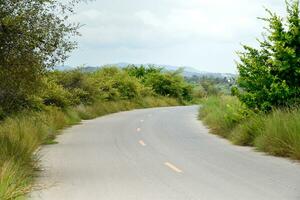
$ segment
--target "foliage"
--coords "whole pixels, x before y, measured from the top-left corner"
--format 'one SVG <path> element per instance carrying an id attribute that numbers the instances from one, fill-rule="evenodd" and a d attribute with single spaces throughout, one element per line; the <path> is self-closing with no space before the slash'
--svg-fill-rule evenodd
<path id="1" fill-rule="evenodd" d="M 180 70 L 172 72 L 164 72 L 162 68 L 158 68 L 150 65 L 146 67 L 142 66 L 139 67 L 132 65 L 125 69 L 130 75 L 140 79 L 143 84 L 147 87 L 152 88 L 155 93 L 159 95 L 173 97 L 177 98 L 181 100 L 190 101 L 192 100 L 192 85 L 188 84 L 184 79 L 182 75 Z"/>
<path id="2" fill-rule="evenodd" d="M 0 104 L 4 112 L 9 113 L 20 110 L 22 108 L 28 108 L 32 106 L 31 100 L 35 98 L 34 96 L 41 90 L 45 69 L 52 66 L 58 62 L 64 61 L 68 52 L 72 50 L 75 46 L 74 42 L 70 40 L 70 36 L 77 35 L 77 31 L 78 25 L 68 23 L 68 16 L 71 14 L 74 3 L 63 4 L 56 0 L 28 0 L 24 1 L 18 0 L 16 1 L 0 1 L 0 81 Z"/>
<path id="3" fill-rule="evenodd" d="M 110 113 L 137 108 L 141 108 L 157 106 L 167 106 L 178 105 L 182 97 L 189 95 L 188 87 L 183 87 L 184 83 L 183 79 L 180 75 L 166 74 L 157 69 L 149 70 L 147 75 L 147 79 L 138 78 L 130 74 L 128 70 L 124 70 L 114 67 L 105 67 L 93 72 L 85 72 L 80 68 L 68 71 L 49 71 L 42 76 L 41 81 L 41 85 L 42 91 L 30 96 L 32 102 L 34 102 L 30 109 L 21 111 L 21 114 L 15 115 L 9 115 L 0 125 L 0 199 L 14 199 L 27 193 L 32 189 L 32 184 L 37 162 L 35 155 L 37 148 L 42 144 L 51 144 L 58 131 L 68 125 L 74 124 L 78 122 L 82 119 L 90 119 Z M 166 79 L 170 80 L 167 87 L 175 91 L 176 87 L 180 87 L 180 94 L 176 95 L 177 99 L 168 97 L 170 93 L 156 93 L 154 88 L 156 79 L 150 79 L 148 75 L 155 74 L 158 78 L 161 75 Z M 135 71 L 143 71 L 142 68 L 136 68 Z M 8 114 L 3 111 L 3 115 Z"/>
<path id="4" fill-rule="evenodd" d="M 268 23 L 267 30 L 263 41 L 259 41 L 260 47 L 261 48 L 257 49 L 244 45 L 244 52 L 239 53 L 241 62 L 238 63 L 239 77 L 238 83 L 243 89 L 239 96 L 240 100 L 251 108 L 265 111 L 269 111 L 273 107 L 277 107 L 288 106 L 299 102 L 300 92 L 300 48 L 300 29 L 299 6 L 299 0 L 293 0 L 291 1 L 287 1 L 287 11 L 288 15 L 285 20 L 268 10 L 269 18 L 262 19 Z"/>
<path id="5" fill-rule="evenodd" d="M 101 98 L 106 100 L 131 99 L 135 98 L 139 98 L 143 96 L 149 96 L 153 95 L 152 89 L 143 85 L 140 80 L 136 78 L 129 75 L 128 71 L 120 69 L 116 67 L 105 67 L 93 73 L 93 78 L 96 79 L 98 90 L 99 88 Z"/>
<path id="6" fill-rule="evenodd" d="M 49 78 L 45 78 L 44 83 L 45 83 L 43 92 L 41 96 L 42 99 L 44 104 L 47 106 L 54 106 L 62 108 L 65 108 L 70 105 L 72 100 L 73 100 L 72 95 L 72 94 L 63 87 L 64 86 L 59 84 L 55 81 L 57 80 L 50 77 Z"/>
<path id="7" fill-rule="evenodd" d="M 60 72 L 61 71 L 50 72 L 49 74 L 49 78 L 53 80 L 56 84 L 60 86 L 71 95 L 60 93 L 64 95 L 70 99 L 70 105 L 76 105 L 81 103 L 86 104 L 88 104 L 94 102 L 97 97 L 98 91 L 98 89 L 96 85 L 96 81 L 93 79 L 89 73 L 82 72 L 80 68 L 79 69 L 75 69 L 70 71 L 66 71 Z"/>
<path id="8" fill-rule="evenodd" d="M 185 77 L 185 80 L 189 83 L 195 85 L 198 90 L 199 91 L 194 91 L 196 96 L 203 97 L 213 96 L 217 95 L 226 94 L 230 94 L 230 91 L 236 81 L 234 76 L 230 77 L 231 76 L 220 78 L 222 77 L 204 76 L 197 76 L 195 75 L 191 77 Z"/>
<path id="9" fill-rule="evenodd" d="M 47 106 L 55 106 L 61 108 L 65 108 L 82 104 L 85 105 L 89 105 L 98 100 L 108 101 L 125 100 L 155 96 L 169 96 L 188 101 L 192 100 L 192 89 L 191 85 L 187 84 L 179 74 L 175 73 L 165 73 L 160 70 L 162 69 L 153 68 L 145 69 L 142 67 L 135 67 L 133 70 L 128 68 L 124 70 L 113 66 L 105 66 L 94 72 L 85 72 L 82 68 L 66 71 L 47 71 L 41 80 L 41 85 L 42 91 L 33 95 L 29 96 L 31 104 L 30 109 L 35 108 L 35 110 L 43 110 Z M 139 78 L 132 74 L 140 71 L 145 71 L 144 75 Z M 3 112 L 3 116 L 8 113 Z"/>
<path id="10" fill-rule="evenodd" d="M 220 92 L 220 88 L 217 87 L 215 83 L 209 80 L 204 80 L 201 82 L 200 83 L 206 94 L 206 96 L 215 96 L 219 94 L 220 94 L 221 90 Z"/>
<path id="11" fill-rule="evenodd" d="M 145 66 L 144 65 L 138 66 L 134 65 L 130 65 L 125 68 L 125 69 L 131 77 L 132 76 L 145 80 L 144 79 L 148 76 L 146 75 L 153 74 L 158 74 L 162 72 L 163 70 L 164 69 L 160 67 L 156 67 L 151 65 Z"/>
<path id="12" fill-rule="evenodd" d="M 203 85 L 195 85 L 193 88 L 192 92 L 192 96 L 196 99 L 201 99 L 207 97 L 207 93 L 203 87 L 201 86 Z"/>

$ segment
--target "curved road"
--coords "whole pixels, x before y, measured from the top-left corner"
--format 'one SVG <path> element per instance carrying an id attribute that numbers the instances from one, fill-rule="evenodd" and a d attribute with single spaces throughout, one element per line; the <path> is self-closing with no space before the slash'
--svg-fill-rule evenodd
<path id="1" fill-rule="evenodd" d="M 255 152 L 249 148 L 233 146 L 226 141 L 208 133 L 207 129 L 197 120 L 198 106 L 188 106 L 137 110 L 113 114 L 88 121 L 68 129 L 57 139 L 59 144 L 44 147 L 41 152 L 43 165 L 45 169 L 43 175 L 39 181 L 44 190 L 38 191 L 32 194 L 32 199 L 51 200 L 199 200 L 300 200 L 300 165 L 284 159 L 268 156 Z"/>

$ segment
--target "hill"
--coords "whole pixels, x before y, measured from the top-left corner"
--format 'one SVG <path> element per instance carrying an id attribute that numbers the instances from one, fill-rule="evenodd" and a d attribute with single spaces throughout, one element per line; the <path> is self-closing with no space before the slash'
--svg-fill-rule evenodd
<path id="1" fill-rule="evenodd" d="M 222 78 L 226 77 L 229 78 L 236 77 L 236 74 L 228 73 L 219 73 L 211 72 L 201 71 L 193 67 L 187 66 L 178 66 L 168 65 L 148 64 L 133 64 L 139 66 L 143 65 L 146 66 L 150 66 L 162 67 L 167 71 L 175 71 L 180 69 L 183 68 L 183 75 L 186 77 L 191 77 L 195 76 L 200 77 L 205 77 Z M 85 66 L 81 68 L 84 72 L 91 72 L 95 71 L 100 68 L 106 66 L 116 66 L 122 68 L 124 68 L 132 64 L 128 63 L 122 62 L 121 63 L 117 63 L 104 65 L 99 67 L 93 66 Z M 71 70 L 75 68 L 67 65 L 65 66 L 58 66 L 54 67 L 54 70 L 64 71 L 67 70 Z"/>

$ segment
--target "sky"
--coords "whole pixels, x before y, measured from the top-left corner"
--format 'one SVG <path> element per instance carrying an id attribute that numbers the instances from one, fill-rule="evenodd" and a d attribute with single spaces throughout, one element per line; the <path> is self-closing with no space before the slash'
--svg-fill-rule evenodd
<path id="1" fill-rule="evenodd" d="M 201 71 L 237 73 L 235 62 L 238 58 L 235 51 L 241 50 L 241 44 L 257 45 L 256 38 L 260 38 L 264 23 L 256 17 L 266 17 L 265 7 L 284 15 L 285 8 L 284 0 L 95 0 L 87 3 L 80 3 L 76 9 L 76 14 L 72 17 L 72 21 L 80 22 L 83 26 L 79 30 L 82 36 L 76 39 L 78 43 L 78 48 L 72 52 L 70 57 L 64 65 L 78 66 L 82 65 L 95 66 L 123 62 L 140 64 L 145 63 L 162 64 L 178 66 L 191 66 Z"/>

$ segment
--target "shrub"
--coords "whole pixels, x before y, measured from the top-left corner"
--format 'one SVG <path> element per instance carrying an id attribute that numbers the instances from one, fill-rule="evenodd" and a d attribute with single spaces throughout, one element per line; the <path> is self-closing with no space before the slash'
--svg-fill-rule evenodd
<path id="1" fill-rule="evenodd" d="M 97 83 L 97 87 L 99 88 L 101 98 L 107 100 L 118 100 L 122 99 L 124 100 L 129 99 L 138 98 L 142 96 L 148 96 L 153 95 L 151 88 L 147 87 L 146 87 L 140 83 L 139 79 L 136 78 L 131 76 L 125 71 L 119 69 L 115 67 L 105 67 L 95 72 L 93 76 Z"/>
<path id="2" fill-rule="evenodd" d="M 141 65 L 141 66 L 130 65 L 126 67 L 125 70 L 130 76 L 133 76 L 142 80 L 143 83 L 145 79 L 149 74 L 158 74 L 162 73 L 163 69 L 162 67 L 156 67 L 151 65 L 145 66 Z"/>
<path id="3" fill-rule="evenodd" d="M 206 94 L 206 96 L 214 96 L 219 95 L 221 91 L 220 92 L 220 88 L 218 88 L 214 82 L 210 80 L 203 80 L 205 81 L 201 81 L 200 84 L 204 90 Z"/>
<path id="4" fill-rule="evenodd" d="M 193 87 L 192 91 L 192 95 L 194 98 L 198 98 L 200 99 L 206 97 L 207 97 L 206 91 L 204 89 L 201 85 L 196 85 L 198 86 Z"/>
<path id="5" fill-rule="evenodd" d="M 147 87 L 152 88 L 155 93 L 159 95 L 166 96 L 174 97 L 180 99 L 180 100 L 191 101 L 193 97 L 193 89 L 192 85 L 191 85 L 186 82 L 181 74 L 182 70 L 178 70 L 173 72 L 168 72 L 164 71 L 164 68 L 160 67 L 156 67 L 151 65 L 138 67 L 133 65 L 128 66 L 124 69 L 129 75 L 138 78 L 141 82 L 143 84 Z"/>
<path id="6" fill-rule="evenodd" d="M 268 10 L 267 11 L 271 17 L 263 19 L 268 23 L 267 32 L 263 41 L 259 41 L 260 47 L 261 48 L 257 49 L 244 45 L 244 52 L 239 53 L 241 62 L 238 64 L 239 78 L 238 83 L 243 89 L 239 96 L 241 101 L 242 101 L 249 107 L 253 109 L 259 109 L 265 111 L 270 111 L 274 107 L 290 106 L 292 104 L 299 103 L 300 90 L 299 86 L 300 80 L 300 73 L 299 69 L 300 63 L 300 53 L 299 49 L 300 43 L 299 39 L 300 35 L 299 1 L 290 0 L 292 1 L 286 1 L 287 5 L 287 10 L 288 16 L 285 20 Z"/>
<path id="7" fill-rule="evenodd" d="M 167 72 L 165 73 L 151 73 L 146 76 L 144 81 L 146 86 L 151 87 L 153 88 L 154 92 L 160 95 L 164 96 L 168 96 L 180 99 L 181 100 L 191 100 L 192 96 L 192 86 L 188 84 L 184 81 L 183 77 L 178 74 L 178 72 Z"/>
<path id="8" fill-rule="evenodd" d="M 81 103 L 85 104 L 89 104 L 95 101 L 97 97 L 99 92 L 97 87 L 96 84 L 96 80 L 93 79 L 90 73 L 84 72 L 79 68 L 74 70 L 68 71 L 59 72 L 59 71 L 52 72 L 48 75 L 59 85 L 60 85 L 71 94 L 71 105 L 77 105 Z"/>
<path id="9" fill-rule="evenodd" d="M 43 103 L 48 106 L 56 106 L 61 108 L 65 108 L 71 104 L 72 94 L 63 88 L 63 86 L 58 84 L 54 81 L 50 79 L 45 79 L 45 89 L 42 94 L 41 97 L 43 99 Z"/>

